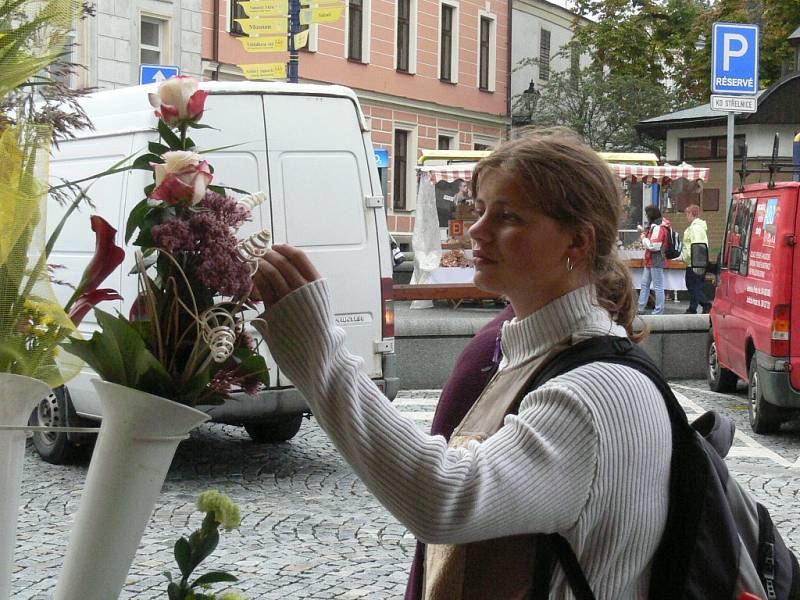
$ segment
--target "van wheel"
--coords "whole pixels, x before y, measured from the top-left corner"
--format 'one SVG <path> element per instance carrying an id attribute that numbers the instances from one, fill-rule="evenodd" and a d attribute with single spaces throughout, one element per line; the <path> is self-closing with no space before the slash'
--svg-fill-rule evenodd
<path id="1" fill-rule="evenodd" d="M 709 331 L 708 335 L 706 356 L 707 358 L 707 380 L 709 387 L 712 391 L 723 393 L 735 391 L 738 380 L 737 374 L 723 367 L 719 364 L 716 346 L 713 336 Z"/>
<path id="2" fill-rule="evenodd" d="M 298 432 L 301 426 L 303 415 L 297 414 L 288 416 L 273 420 L 248 423 L 244 424 L 244 428 L 253 441 L 257 443 L 275 443 L 287 441 L 293 438 Z"/>
<path id="3" fill-rule="evenodd" d="M 47 462 L 60 465 L 72 462 L 76 457 L 76 447 L 69 441 L 65 432 L 51 431 L 35 431 L 33 435 L 33 444 L 40 457 Z M 57 388 L 45 398 L 41 400 L 39 404 L 32 414 L 29 423 L 36 426 L 57 427 L 67 426 L 67 411 L 70 403 L 68 391 L 62 386 Z"/>
<path id="4" fill-rule="evenodd" d="M 781 424 L 780 411 L 778 408 L 768 403 L 764 397 L 760 384 L 756 362 L 756 358 L 752 357 L 749 369 L 748 391 L 749 407 L 749 418 L 752 429 L 755 433 L 762 434 L 769 434 L 778 432 Z"/>

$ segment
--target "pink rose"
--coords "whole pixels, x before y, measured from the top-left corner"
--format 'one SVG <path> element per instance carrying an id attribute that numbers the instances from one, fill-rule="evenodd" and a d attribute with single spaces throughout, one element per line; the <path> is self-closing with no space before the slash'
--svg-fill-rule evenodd
<path id="1" fill-rule="evenodd" d="M 204 197 L 208 186 L 213 178 L 207 161 L 203 160 L 199 154 L 187 151 L 170 151 L 163 155 L 165 164 L 151 163 L 155 176 L 155 188 L 150 195 L 150 199 L 162 201 L 172 204 L 188 203 L 194 205 Z"/>
<path id="2" fill-rule="evenodd" d="M 166 80 L 160 84 L 157 93 L 147 95 L 151 104 L 156 109 L 155 115 L 171 127 L 177 127 L 185 123 L 196 122 L 202 117 L 205 101 L 209 93 L 198 89 L 199 83 L 194 77 L 179 75 Z"/>

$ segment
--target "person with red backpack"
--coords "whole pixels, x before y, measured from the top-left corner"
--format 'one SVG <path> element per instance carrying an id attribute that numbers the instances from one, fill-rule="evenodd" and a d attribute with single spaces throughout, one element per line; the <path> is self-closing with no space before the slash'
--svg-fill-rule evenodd
<path id="1" fill-rule="evenodd" d="M 640 313 L 644 312 L 649 298 L 651 284 L 655 294 L 655 305 L 652 315 L 664 314 L 665 304 L 664 279 L 664 269 L 666 262 L 664 251 L 668 242 L 668 228 L 670 224 L 668 220 L 662 217 L 660 210 L 656 206 L 650 205 L 644 209 L 648 220 L 648 226 L 646 230 L 642 230 L 640 235 L 642 243 L 645 249 L 644 258 L 644 266 L 638 304 L 638 309 Z"/>

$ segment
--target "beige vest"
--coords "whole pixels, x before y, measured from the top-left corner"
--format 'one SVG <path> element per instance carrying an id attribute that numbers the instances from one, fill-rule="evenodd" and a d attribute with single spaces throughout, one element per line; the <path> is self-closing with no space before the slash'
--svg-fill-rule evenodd
<path id="1" fill-rule="evenodd" d="M 534 535 L 521 535 L 459 545 L 426 545 L 423 600 L 523 600 L 528 598 L 532 582 L 534 559 Z M 449 443 L 450 448 L 464 446 L 471 440 L 484 441 L 502 427 L 505 416 L 517 412 L 520 403 L 526 394 L 532 379 L 547 362 L 570 345 L 570 340 L 564 340 L 547 352 L 524 363 L 497 373 L 451 436 Z"/>

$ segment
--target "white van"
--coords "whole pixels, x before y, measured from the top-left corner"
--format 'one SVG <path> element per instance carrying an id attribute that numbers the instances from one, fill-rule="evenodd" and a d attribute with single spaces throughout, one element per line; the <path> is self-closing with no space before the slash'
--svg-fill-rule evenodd
<path id="1" fill-rule="evenodd" d="M 363 358 L 363 368 L 391 400 L 397 393 L 392 292 L 392 258 L 381 189 L 368 128 L 353 91 L 339 86 L 244 82 L 203 82 L 200 87 L 210 92 L 202 122 L 214 128 L 189 130 L 198 150 L 226 148 L 206 155 L 214 168 L 214 184 L 267 193 L 268 200 L 254 210 L 254 220 L 240 228 L 241 237 L 268 227 L 276 243 L 289 243 L 304 249 L 329 280 L 337 323 L 346 329 L 348 350 Z M 158 141 L 157 122 L 146 95 L 157 88 L 153 85 L 105 91 L 87 96 L 82 104 L 96 129 L 81 133 L 78 139 L 62 142 L 51 160 L 51 180 L 77 180 L 101 172 L 124 158 L 145 151 L 149 142 Z M 65 266 L 56 277 L 75 285 L 94 252 L 94 238 L 89 222 L 90 214 L 100 214 L 118 230 L 117 243 L 122 246 L 128 212 L 144 197 L 143 188 L 152 182 L 152 173 L 135 169 L 96 180 L 87 191 L 97 209 L 84 208 L 71 216 L 50 256 L 50 263 Z M 242 394 L 220 406 L 198 407 L 211 414 L 213 421 L 243 426 L 256 442 L 286 441 L 295 435 L 308 408 L 306 402 L 269 356 L 270 388 L 253 397 Z M 32 424 L 75 426 L 98 421 L 103 416 L 91 380 L 96 374 L 85 371 L 43 401 L 32 416 Z M 125 262 L 102 286 L 119 290 L 126 301 L 100 304 L 102 309 L 127 315 L 137 292 L 137 278 L 130 275 L 134 258 L 133 248 L 126 248 Z M 57 464 L 69 460 L 76 446 L 87 440 L 79 434 L 37 432 L 33 440 L 41 457 Z M 47 223 L 51 230 L 66 210 L 51 198 Z M 88 336 L 96 325 L 90 312 L 81 327 Z M 65 303 L 71 290 L 61 286 L 59 300 Z"/>

